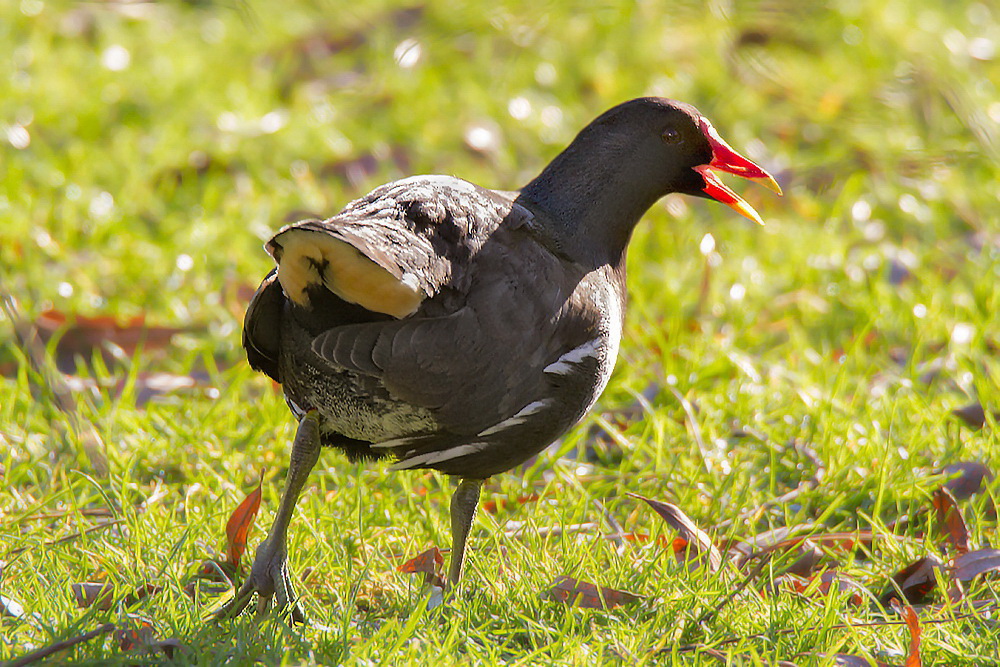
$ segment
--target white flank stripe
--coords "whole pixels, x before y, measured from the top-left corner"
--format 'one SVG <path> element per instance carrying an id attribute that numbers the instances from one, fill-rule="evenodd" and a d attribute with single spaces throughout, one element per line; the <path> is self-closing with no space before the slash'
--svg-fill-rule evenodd
<path id="1" fill-rule="evenodd" d="M 495 425 L 484 430 L 477 434 L 477 437 L 481 437 L 491 435 L 500 431 L 517 425 L 526 421 L 527 417 L 540 411 L 549 405 L 551 401 L 545 400 L 531 402 L 513 415 Z"/>
<path id="2" fill-rule="evenodd" d="M 572 364 L 577 364 L 589 357 L 595 357 L 600 348 L 601 343 L 601 339 L 593 339 L 562 355 L 554 362 L 543 369 L 544 373 L 557 374 L 566 374 L 572 370 Z"/>
<path id="3" fill-rule="evenodd" d="M 411 469 L 420 466 L 438 463 L 478 452 L 485 448 L 484 443 L 474 443 L 472 444 L 461 445 L 440 451 L 436 451 L 414 457 L 401 460 L 390 467 L 390 470 L 396 470 Z"/>
<path id="4" fill-rule="evenodd" d="M 286 402 L 290 409 L 290 410 L 296 418 L 300 419 L 304 416 L 306 411 L 299 406 L 291 399 L 286 394 L 285 398 Z"/>
<path id="5" fill-rule="evenodd" d="M 557 361 L 547 366 L 543 369 L 544 373 L 551 374 L 563 375 L 567 374 L 573 370 L 574 366 L 571 364 L 566 363 L 562 361 Z"/>
<path id="6" fill-rule="evenodd" d="M 420 440 L 423 436 L 415 436 L 413 437 L 403 437 L 387 440 L 370 445 L 372 449 L 383 449 L 401 447 L 412 443 L 412 442 Z"/>

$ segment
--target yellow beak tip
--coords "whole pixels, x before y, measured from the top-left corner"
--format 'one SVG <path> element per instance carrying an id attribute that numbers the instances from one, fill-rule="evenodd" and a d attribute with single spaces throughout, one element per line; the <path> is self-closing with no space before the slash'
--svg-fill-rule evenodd
<path id="1" fill-rule="evenodd" d="M 767 176 L 754 179 L 755 180 L 765 187 L 774 192 L 779 196 L 783 196 L 783 192 L 780 186 L 772 176 L 768 175 Z"/>
<path id="2" fill-rule="evenodd" d="M 744 201 L 740 200 L 729 205 L 740 214 L 761 226 L 765 224 L 759 214 L 748 204 Z"/>

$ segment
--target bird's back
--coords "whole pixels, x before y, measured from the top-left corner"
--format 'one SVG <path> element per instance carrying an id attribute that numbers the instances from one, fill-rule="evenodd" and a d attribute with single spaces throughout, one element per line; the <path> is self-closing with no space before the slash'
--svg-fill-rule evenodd
<path id="1" fill-rule="evenodd" d="M 319 409 L 326 441 L 356 455 L 373 456 L 390 453 L 400 458 L 399 467 L 431 467 L 458 474 L 483 477 L 511 468 L 546 446 L 583 415 L 602 390 L 613 365 L 620 333 L 622 309 L 621 277 L 610 267 L 584 268 L 559 255 L 535 225 L 532 213 L 512 197 L 448 177 L 416 177 L 382 186 L 326 221 L 306 221 L 284 228 L 266 245 L 279 267 L 267 277 L 248 308 L 243 339 L 251 365 L 281 382 L 292 410 Z"/>

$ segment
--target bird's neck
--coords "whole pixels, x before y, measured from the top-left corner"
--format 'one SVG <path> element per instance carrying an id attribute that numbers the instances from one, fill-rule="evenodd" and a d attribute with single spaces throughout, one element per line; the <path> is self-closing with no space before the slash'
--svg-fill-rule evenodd
<path id="1" fill-rule="evenodd" d="M 584 265 L 595 267 L 607 264 L 617 267 L 624 262 L 625 251 L 635 225 L 663 193 L 649 191 L 648 178 L 635 178 L 633 170 L 637 167 L 629 159 L 627 146 L 603 145 L 598 152 L 578 139 L 558 156 L 534 179 L 521 189 L 521 197 L 527 200 L 529 207 L 541 214 L 547 230 L 565 254 Z"/>

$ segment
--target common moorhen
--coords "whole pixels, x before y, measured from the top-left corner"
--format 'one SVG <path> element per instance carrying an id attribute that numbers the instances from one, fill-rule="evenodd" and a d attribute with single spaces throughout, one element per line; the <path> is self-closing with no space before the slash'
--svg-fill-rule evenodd
<path id="1" fill-rule="evenodd" d="M 303 620 L 287 570 L 286 534 L 294 506 L 323 445 L 338 447 L 351 459 L 395 457 L 394 469 L 432 468 L 462 478 L 451 500 L 452 548 L 448 584 L 459 582 L 467 538 L 483 481 L 534 456 L 580 420 L 605 388 L 617 357 L 625 308 L 625 254 L 633 227 L 656 200 L 672 192 L 716 199 L 758 223 L 760 216 L 712 173 L 714 169 L 754 180 L 781 194 L 778 184 L 765 170 L 728 147 L 708 120 L 689 104 L 649 96 L 620 104 L 595 119 L 533 180 L 516 193 L 490 190 L 451 176 L 417 176 L 382 185 L 327 220 L 307 220 L 283 227 L 265 246 L 276 263 L 253 297 L 245 317 L 243 340 L 250 365 L 281 384 L 290 410 L 299 419 L 283 496 L 268 537 L 258 548 L 249 578 L 217 617 L 238 615 L 257 592 L 260 611 L 268 608 L 274 595 L 280 608 L 292 603 L 292 620 Z"/>

